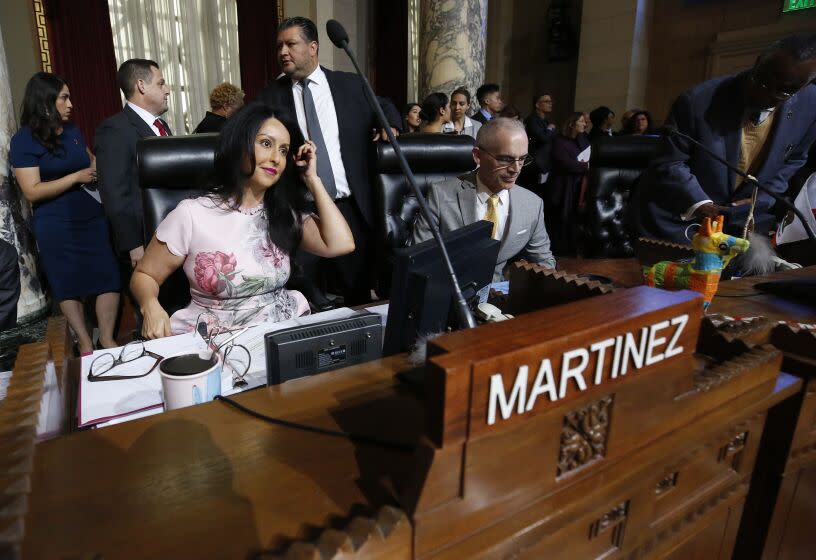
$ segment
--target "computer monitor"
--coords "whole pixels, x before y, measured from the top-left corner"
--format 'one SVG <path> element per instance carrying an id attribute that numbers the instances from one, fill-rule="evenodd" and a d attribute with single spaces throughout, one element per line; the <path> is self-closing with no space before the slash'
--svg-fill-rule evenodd
<path id="1" fill-rule="evenodd" d="M 454 309 L 454 299 L 447 268 L 443 261 L 441 251 L 433 238 L 417 245 L 395 251 L 390 300 L 383 346 L 383 356 L 411 350 L 419 336 L 461 328 Z M 493 223 L 480 221 L 463 228 L 443 234 L 444 240 L 463 294 L 469 303 L 477 297 L 480 290 L 489 287 L 497 261 L 500 243 L 491 238 Z"/>

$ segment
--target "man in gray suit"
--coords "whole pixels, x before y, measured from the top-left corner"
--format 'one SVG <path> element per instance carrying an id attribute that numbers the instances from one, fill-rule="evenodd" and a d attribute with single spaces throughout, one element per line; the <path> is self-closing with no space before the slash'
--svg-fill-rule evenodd
<path id="1" fill-rule="evenodd" d="M 550 242 L 544 223 L 543 202 L 540 197 L 515 183 L 523 167 L 530 159 L 528 152 L 528 140 L 523 124 L 516 119 L 494 118 L 481 127 L 477 135 L 473 156 L 479 167 L 474 174 L 466 177 L 446 180 L 433 184 L 428 191 L 428 203 L 430 211 L 441 233 L 452 231 L 483 219 L 494 223 L 493 237 L 501 242 L 493 280 L 502 281 L 504 268 L 509 261 L 520 258 L 553 269 L 556 263 L 550 248 Z M 431 228 L 421 214 L 413 230 L 411 243 L 415 244 L 432 238 Z"/>

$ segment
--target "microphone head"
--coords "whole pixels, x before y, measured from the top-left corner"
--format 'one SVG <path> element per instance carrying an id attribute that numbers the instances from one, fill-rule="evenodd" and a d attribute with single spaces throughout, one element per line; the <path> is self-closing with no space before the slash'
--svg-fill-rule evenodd
<path id="1" fill-rule="evenodd" d="M 349 41 L 348 35 L 341 23 L 336 20 L 332 19 L 326 22 L 326 31 L 329 38 L 333 44 L 339 48 L 343 48 Z"/>

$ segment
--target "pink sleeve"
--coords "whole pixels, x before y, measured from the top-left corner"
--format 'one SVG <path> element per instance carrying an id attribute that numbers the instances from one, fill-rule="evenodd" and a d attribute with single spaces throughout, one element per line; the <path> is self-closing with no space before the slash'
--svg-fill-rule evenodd
<path id="1" fill-rule="evenodd" d="M 192 206 L 196 202 L 193 200 L 182 200 L 174 210 L 169 213 L 165 219 L 161 222 L 156 231 L 156 236 L 158 240 L 164 242 L 171 253 L 177 256 L 186 257 L 189 253 L 191 236 L 193 227 L 192 210 Z"/>

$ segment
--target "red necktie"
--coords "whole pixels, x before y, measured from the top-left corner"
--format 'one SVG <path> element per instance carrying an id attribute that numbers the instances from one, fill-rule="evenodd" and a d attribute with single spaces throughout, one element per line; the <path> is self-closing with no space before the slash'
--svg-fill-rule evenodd
<path id="1" fill-rule="evenodd" d="M 167 129 L 164 125 L 161 120 L 157 118 L 153 123 L 155 127 L 159 130 L 159 135 L 163 137 L 169 136 L 168 130 Z"/>

